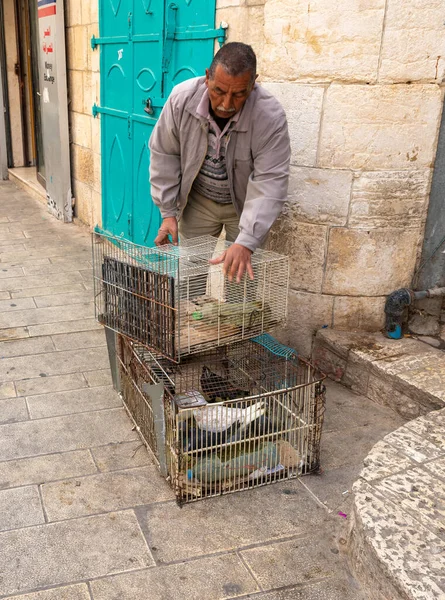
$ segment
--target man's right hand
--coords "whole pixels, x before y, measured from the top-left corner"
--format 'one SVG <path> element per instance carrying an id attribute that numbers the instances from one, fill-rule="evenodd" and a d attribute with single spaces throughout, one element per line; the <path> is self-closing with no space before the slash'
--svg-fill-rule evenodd
<path id="1" fill-rule="evenodd" d="M 178 245 L 178 223 L 176 217 L 168 217 L 163 219 L 162 223 L 158 231 L 158 234 L 154 241 L 155 245 L 159 246 L 171 243 L 174 245 Z M 169 236 L 172 236 L 170 241 Z"/>

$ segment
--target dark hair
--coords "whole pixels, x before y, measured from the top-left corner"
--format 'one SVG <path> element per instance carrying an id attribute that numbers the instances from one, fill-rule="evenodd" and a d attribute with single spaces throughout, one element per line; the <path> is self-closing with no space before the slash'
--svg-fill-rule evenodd
<path id="1" fill-rule="evenodd" d="M 256 75 L 257 61 L 255 53 L 250 45 L 239 42 L 231 42 L 222 46 L 215 56 L 209 68 L 209 75 L 210 79 L 214 78 L 216 68 L 219 64 L 224 69 L 226 73 L 232 76 L 237 76 L 250 71 L 252 83 L 254 82 Z"/>

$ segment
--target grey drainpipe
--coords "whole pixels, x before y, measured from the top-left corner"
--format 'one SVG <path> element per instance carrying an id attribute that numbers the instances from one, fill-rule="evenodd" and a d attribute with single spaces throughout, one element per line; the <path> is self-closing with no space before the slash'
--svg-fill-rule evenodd
<path id="1" fill-rule="evenodd" d="M 392 339 L 400 339 L 403 337 L 402 328 L 402 316 L 405 308 L 410 305 L 416 300 L 438 296 L 445 296 L 445 287 L 441 287 L 422 291 L 413 291 L 406 288 L 402 288 L 391 293 L 386 299 L 385 308 L 386 319 L 385 332 L 387 336 Z"/>

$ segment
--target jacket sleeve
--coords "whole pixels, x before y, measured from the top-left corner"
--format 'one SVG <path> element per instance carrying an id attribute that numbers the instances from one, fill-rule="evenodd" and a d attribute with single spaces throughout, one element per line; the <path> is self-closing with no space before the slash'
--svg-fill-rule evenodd
<path id="1" fill-rule="evenodd" d="M 150 175 L 151 196 L 154 203 L 159 207 L 162 218 L 177 216 L 178 209 L 177 204 L 181 180 L 181 168 L 179 132 L 175 121 L 173 99 L 171 95 L 165 104 L 158 121 L 149 140 L 150 156 L 150 165 L 149 169 Z"/>
<path id="2" fill-rule="evenodd" d="M 239 232 L 236 242 L 254 251 L 264 243 L 272 226 L 281 213 L 287 198 L 289 175 L 289 168 L 291 152 L 287 121 L 284 111 L 280 110 L 273 122 L 274 126 L 270 128 L 270 119 L 266 119 L 257 124 L 259 131 L 256 132 L 256 137 L 262 141 L 253 153 L 254 168 L 249 178 L 244 206 L 240 219 Z"/>

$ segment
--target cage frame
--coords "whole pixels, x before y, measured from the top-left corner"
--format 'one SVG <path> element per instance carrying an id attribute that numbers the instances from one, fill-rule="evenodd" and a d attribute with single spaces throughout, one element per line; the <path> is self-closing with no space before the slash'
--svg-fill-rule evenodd
<path id="1" fill-rule="evenodd" d="M 222 265 L 208 265 L 213 252 L 226 250 L 231 244 L 208 235 L 183 241 L 180 246 L 167 245 L 152 249 L 96 229 L 92 236 L 95 319 L 106 327 L 177 363 L 190 355 L 246 339 L 284 325 L 287 319 L 290 270 L 289 258 L 267 250 L 259 250 L 252 255 L 252 264 L 257 277 L 252 285 L 246 273 L 240 284 L 230 282 L 222 275 Z M 205 294 L 196 295 L 202 286 Z"/>
<path id="2" fill-rule="evenodd" d="M 184 481 L 186 470 L 184 461 L 191 453 L 183 451 L 179 424 L 188 409 L 178 410 L 175 404 L 174 395 L 169 387 L 175 384 L 175 379 L 165 372 L 163 358 L 155 355 L 141 345 L 130 341 L 123 336 L 119 336 L 118 348 L 124 406 L 134 423 L 141 439 L 152 455 L 162 474 L 169 482 L 175 493 L 179 506 L 200 500 L 272 484 L 276 482 L 294 479 L 306 474 L 319 471 L 320 465 L 320 446 L 325 407 L 325 387 L 323 383 L 325 375 L 303 358 L 297 357 L 299 368 L 306 373 L 308 381 L 299 383 L 293 386 L 272 390 L 268 392 L 208 405 L 213 407 L 222 406 L 227 408 L 244 403 L 262 401 L 284 394 L 295 393 L 301 390 L 311 395 L 312 404 L 307 400 L 307 409 L 313 408 L 315 412 L 314 422 L 304 423 L 302 429 L 306 428 L 312 436 L 310 455 L 312 462 L 301 468 L 285 469 L 253 481 L 247 477 L 242 481 L 238 478 L 235 486 L 225 479 L 220 485 L 211 486 L 203 492 L 204 485 L 197 486 L 195 481 Z M 161 406 L 164 418 L 164 426 L 160 435 L 156 436 L 154 429 L 154 418 L 148 431 L 135 412 L 128 397 L 128 387 L 125 382 L 130 373 L 122 374 L 125 364 L 131 356 L 143 374 L 143 378 L 133 368 L 129 369 L 140 401 L 152 410 L 153 417 L 157 407 Z M 207 457 L 217 450 L 227 452 L 228 444 L 222 443 L 212 447 L 207 447 L 204 453 Z M 163 398 L 162 406 L 150 393 L 150 389 L 160 391 Z M 266 437 L 273 442 L 274 433 L 262 437 L 260 441 L 264 442 Z M 171 364 L 173 369 L 185 369 L 184 365 Z M 286 358 L 281 355 L 280 360 L 286 361 L 295 360 L 295 356 Z M 226 345 L 213 351 L 223 353 Z M 278 434 L 275 439 L 275 444 L 278 448 Z M 165 444 L 165 452 L 158 451 Z M 250 341 L 242 341 L 237 344 L 246 344 Z M 255 440 L 249 436 L 249 444 Z M 193 356 L 191 361 L 200 360 Z M 234 446 L 239 442 L 230 442 Z M 199 454 L 199 449 L 194 451 Z"/>

